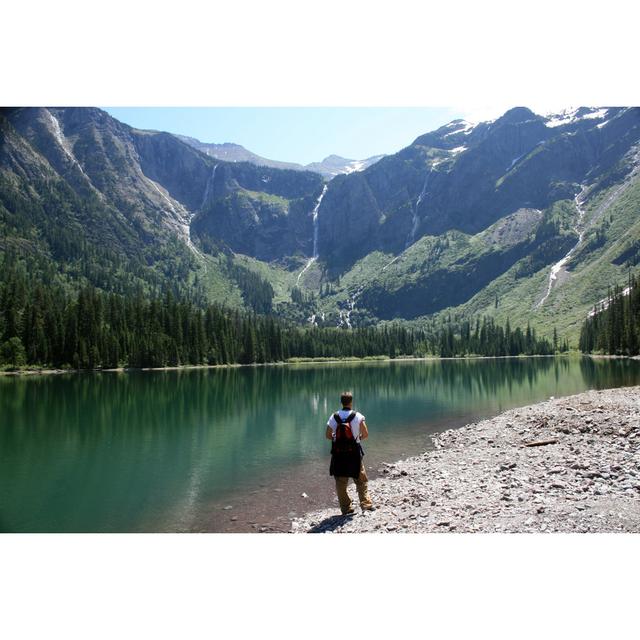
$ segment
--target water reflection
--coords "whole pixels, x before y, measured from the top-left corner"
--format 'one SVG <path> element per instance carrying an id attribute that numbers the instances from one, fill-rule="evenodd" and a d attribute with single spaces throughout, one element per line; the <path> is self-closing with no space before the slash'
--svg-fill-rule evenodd
<path id="1" fill-rule="evenodd" d="M 387 362 L 260 367 L 204 370 L 94 374 L 0 378 L 0 529 L 7 531 L 129 531 L 152 528 L 187 529 L 205 505 L 231 491 L 269 481 L 270 473 L 327 456 L 322 427 L 342 389 L 351 388 L 375 435 L 369 445 L 372 456 L 400 452 L 399 443 L 412 443 L 459 415 L 486 416 L 509 407 L 588 389 L 637 384 L 640 380 L 640 363 L 632 361 L 556 358 L 457 361 Z"/>

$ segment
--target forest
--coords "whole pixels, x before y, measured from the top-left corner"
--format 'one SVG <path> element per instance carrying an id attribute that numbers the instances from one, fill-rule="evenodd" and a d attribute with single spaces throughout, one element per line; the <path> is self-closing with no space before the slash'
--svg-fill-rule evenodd
<path id="1" fill-rule="evenodd" d="M 23 262 L 5 259 L 0 277 L 0 366 L 11 369 L 30 366 L 82 369 L 195 365 L 243 364 L 281 362 L 297 358 L 391 357 L 436 355 L 446 357 L 473 355 L 491 356 L 553 353 L 557 346 L 537 337 L 529 327 L 524 331 L 496 325 L 491 319 L 477 319 L 475 324 L 463 323 L 455 333 L 450 323 L 428 333 L 423 330 L 409 329 L 398 323 L 356 329 L 304 327 L 268 315 L 227 309 L 221 305 L 205 304 L 169 291 L 159 294 L 145 292 L 141 287 L 137 293 L 105 292 L 90 285 L 74 289 L 32 277 Z"/>
<path id="2" fill-rule="evenodd" d="M 609 294 L 606 300 L 594 309 L 594 313 L 586 319 L 581 329 L 579 344 L 580 350 L 585 353 L 599 352 L 604 354 L 633 356 L 640 354 L 640 290 L 637 277 L 630 274 L 626 287 L 616 286 Z"/>

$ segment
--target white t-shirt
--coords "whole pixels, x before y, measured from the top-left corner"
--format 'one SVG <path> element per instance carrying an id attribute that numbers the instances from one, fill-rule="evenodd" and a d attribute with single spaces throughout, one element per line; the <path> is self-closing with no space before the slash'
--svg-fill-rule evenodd
<path id="1" fill-rule="evenodd" d="M 365 421 L 365 416 L 356 411 L 353 419 L 350 424 L 352 433 L 356 441 L 360 442 L 360 424 Z M 332 435 L 335 440 L 337 425 L 332 413 L 326 425 L 332 429 Z M 351 409 L 342 409 L 337 412 L 342 420 L 346 419 L 352 411 Z"/>

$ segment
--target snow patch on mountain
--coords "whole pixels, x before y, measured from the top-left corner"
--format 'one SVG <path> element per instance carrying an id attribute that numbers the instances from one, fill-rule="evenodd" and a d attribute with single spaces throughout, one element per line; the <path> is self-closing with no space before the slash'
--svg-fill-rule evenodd
<path id="1" fill-rule="evenodd" d="M 587 315 L 587 317 L 592 317 L 608 308 L 612 298 L 608 297 L 597 302 Z M 621 292 L 621 296 L 628 296 L 631 291 L 631 287 L 628 286 Z"/>
<path id="2" fill-rule="evenodd" d="M 454 135 L 463 134 L 468 136 L 471 132 L 477 125 L 476 123 L 472 123 L 465 120 L 462 121 L 449 123 L 446 127 L 455 127 L 455 129 L 445 134 L 443 137 L 444 138 Z"/>
<path id="3" fill-rule="evenodd" d="M 609 109 L 603 108 L 595 111 L 591 113 L 586 114 L 581 118 L 584 119 L 601 119 L 607 116 L 608 110 Z"/>
<path id="4" fill-rule="evenodd" d="M 512 167 L 513 169 L 514 165 L 526 154 L 521 154 L 512 160 L 507 170 L 508 172 Z"/>
<path id="5" fill-rule="evenodd" d="M 557 114 L 549 114 L 545 123 L 548 128 L 553 128 L 570 124 L 574 124 L 582 120 L 597 119 L 605 118 L 608 112 L 608 108 L 593 109 L 578 116 L 578 113 L 585 110 L 582 108 L 574 108 L 565 110 Z"/>
<path id="6" fill-rule="evenodd" d="M 361 160 L 357 160 L 352 162 L 345 166 L 345 171 L 343 172 L 347 174 L 351 173 L 356 172 L 363 170 L 366 166 L 366 162 Z"/>
<path id="7" fill-rule="evenodd" d="M 335 156 L 329 156 L 319 163 L 312 163 L 304 167 L 308 170 L 317 171 L 330 179 L 338 175 L 356 173 L 364 170 L 385 156 L 375 156 L 362 160 L 353 160 Z"/>

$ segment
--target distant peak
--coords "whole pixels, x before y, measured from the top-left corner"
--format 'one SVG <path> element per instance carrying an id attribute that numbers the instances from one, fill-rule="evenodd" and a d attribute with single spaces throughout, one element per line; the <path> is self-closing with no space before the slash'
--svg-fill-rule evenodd
<path id="1" fill-rule="evenodd" d="M 333 163 L 346 163 L 353 162 L 353 160 L 351 159 L 345 158 L 336 154 L 331 154 L 323 159 L 322 162 Z"/>
<path id="2" fill-rule="evenodd" d="M 498 122 L 515 124 L 525 122 L 531 120 L 539 119 L 540 117 L 536 115 L 533 111 L 526 107 L 515 107 L 508 110 L 503 116 L 498 119 Z"/>

